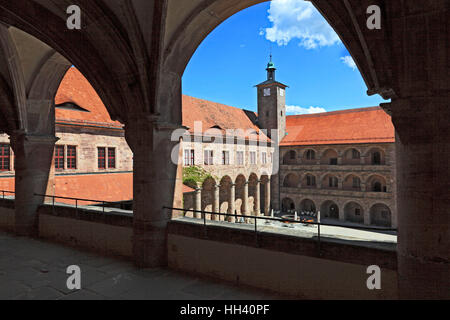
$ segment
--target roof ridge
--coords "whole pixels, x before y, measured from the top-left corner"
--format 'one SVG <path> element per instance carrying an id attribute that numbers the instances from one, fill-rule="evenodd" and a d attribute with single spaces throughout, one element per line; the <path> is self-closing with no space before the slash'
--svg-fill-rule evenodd
<path id="1" fill-rule="evenodd" d="M 333 115 L 344 114 L 362 112 L 380 110 L 384 110 L 379 106 L 374 106 L 370 107 L 366 107 L 350 109 L 342 110 L 338 110 L 334 111 L 317 113 L 311 114 L 291 115 L 287 115 L 286 118 L 303 118 L 314 117 L 329 116 Z"/>

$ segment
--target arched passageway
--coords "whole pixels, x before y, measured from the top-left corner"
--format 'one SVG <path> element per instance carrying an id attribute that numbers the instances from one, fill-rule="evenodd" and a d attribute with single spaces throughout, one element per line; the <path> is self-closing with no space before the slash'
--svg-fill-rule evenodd
<path id="1" fill-rule="evenodd" d="M 290 210 L 294 210 L 296 209 L 294 201 L 290 198 L 284 198 L 282 201 L 282 212 L 286 212 Z"/>
<path id="2" fill-rule="evenodd" d="M 387 205 L 383 204 L 374 204 L 370 209 L 370 224 L 375 225 L 383 227 L 391 227 L 392 225 L 392 217 L 390 208 Z"/>
<path id="3" fill-rule="evenodd" d="M 320 212 L 322 217 L 339 220 L 339 209 L 338 205 L 334 202 L 330 200 L 329 200 L 327 201 L 326 201 L 322 204 Z"/>
<path id="4" fill-rule="evenodd" d="M 316 207 L 315 202 L 309 199 L 305 199 L 300 202 L 300 207 L 299 205 L 300 212 L 316 212 Z"/>
<path id="5" fill-rule="evenodd" d="M 364 213 L 363 209 L 361 205 L 355 202 L 350 202 L 345 205 L 344 210 L 345 220 L 351 222 L 363 224 L 364 222 Z"/>

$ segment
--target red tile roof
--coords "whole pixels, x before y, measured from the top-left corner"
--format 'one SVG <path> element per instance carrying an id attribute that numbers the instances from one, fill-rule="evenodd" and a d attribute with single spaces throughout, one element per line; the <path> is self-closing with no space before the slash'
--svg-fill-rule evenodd
<path id="1" fill-rule="evenodd" d="M 257 115 L 253 112 L 234 107 L 189 96 L 183 95 L 182 101 L 183 115 L 183 125 L 189 128 L 189 132 L 193 133 L 195 128 L 193 123 L 197 121 L 202 121 L 202 129 L 203 133 L 212 128 L 219 130 L 223 135 L 228 130 L 237 130 L 241 128 L 242 132 L 236 131 L 236 136 L 252 140 L 268 141 L 267 136 L 263 134 L 256 124 L 251 121 L 257 119 Z"/>
<path id="2" fill-rule="evenodd" d="M 80 124 L 99 125 L 122 128 L 122 124 L 116 121 L 112 121 L 104 104 L 94 89 L 87 80 L 76 68 L 73 67 L 68 70 L 61 83 L 55 98 L 55 105 L 70 102 L 75 104 L 89 111 L 89 112 L 61 109 L 63 108 L 56 108 L 55 115 L 57 122 Z"/>
<path id="3" fill-rule="evenodd" d="M 395 131 L 390 116 L 383 111 L 380 107 L 365 108 L 324 113 L 307 115 L 287 116 L 287 134 L 281 142 L 281 146 L 308 145 L 337 144 L 368 143 L 380 143 L 395 142 Z"/>
<path id="4" fill-rule="evenodd" d="M 112 173 L 108 174 L 65 175 L 59 176 L 55 176 L 55 196 L 96 200 L 111 202 L 124 201 L 133 199 L 133 173 Z M 15 191 L 15 177 L 9 178 L 0 178 L 0 190 Z M 55 202 L 71 204 L 75 204 L 74 200 L 55 199 Z M 77 202 L 82 205 L 90 204 L 92 202 Z"/>

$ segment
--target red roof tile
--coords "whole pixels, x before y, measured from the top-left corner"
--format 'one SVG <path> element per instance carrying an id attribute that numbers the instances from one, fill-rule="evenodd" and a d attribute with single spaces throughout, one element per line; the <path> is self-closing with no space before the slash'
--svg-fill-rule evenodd
<path id="1" fill-rule="evenodd" d="M 281 146 L 334 144 L 371 143 L 378 143 L 395 142 L 395 131 L 390 116 L 383 111 L 380 107 L 365 108 L 332 112 L 307 115 L 287 116 L 287 134 L 281 142 Z"/>
<path id="2" fill-rule="evenodd" d="M 76 68 L 73 67 L 68 70 L 61 83 L 55 98 L 55 105 L 70 102 L 75 104 L 89 111 L 90 112 L 71 110 L 67 110 L 60 108 L 56 108 L 55 115 L 57 123 L 58 122 L 84 124 L 101 124 L 116 127 L 122 127 L 122 124 L 116 121 L 112 121 L 104 104 L 94 89 L 87 80 Z"/>
<path id="3" fill-rule="evenodd" d="M 183 125 L 189 128 L 189 132 L 193 133 L 195 128 L 193 123 L 197 121 L 202 121 L 202 129 L 203 133 L 212 128 L 217 128 L 223 135 L 228 130 L 242 130 L 241 132 L 236 131 L 236 135 L 241 138 L 246 138 L 252 140 L 257 140 L 268 141 L 267 136 L 262 133 L 256 124 L 252 122 L 251 118 L 256 120 L 257 115 L 253 112 L 225 105 L 218 103 L 183 95 L 182 103 L 183 111 Z"/>

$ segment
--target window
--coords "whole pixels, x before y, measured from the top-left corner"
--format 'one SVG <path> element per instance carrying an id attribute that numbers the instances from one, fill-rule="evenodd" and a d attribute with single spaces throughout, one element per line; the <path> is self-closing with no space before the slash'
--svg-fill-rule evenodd
<path id="1" fill-rule="evenodd" d="M 3 171 L 9 171 L 10 169 L 10 146 L 7 144 L 4 144 L 0 145 L 0 170 Z"/>
<path id="2" fill-rule="evenodd" d="M 205 150 L 204 153 L 204 164 L 207 165 L 213 165 L 213 151 L 211 150 Z"/>
<path id="3" fill-rule="evenodd" d="M 329 187 L 332 188 L 337 188 L 338 186 L 338 179 L 335 177 L 329 177 Z"/>
<path id="4" fill-rule="evenodd" d="M 65 157 L 64 156 L 64 146 L 62 145 L 59 145 L 55 146 L 55 169 L 58 170 L 63 170 L 64 168 Z"/>
<path id="5" fill-rule="evenodd" d="M 193 149 L 186 149 L 188 150 L 184 150 L 184 165 L 187 166 L 193 166 L 195 163 L 195 154 Z"/>
<path id="6" fill-rule="evenodd" d="M 261 155 L 261 160 L 262 164 L 267 164 L 267 153 L 265 152 L 264 151 Z"/>
<path id="7" fill-rule="evenodd" d="M 357 189 L 360 188 L 360 179 L 356 177 L 353 177 L 353 188 Z"/>
<path id="8" fill-rule="evenodd" d="M 98 169 L 106 169 L 106 148 L 102 147 L 98 147 Z"/>
<path id="9" fill-rule="evenodd" d="M 250 164 L 254 165 L 255 163 L 256 165 L 256 152 L 250 152 Z"/>
<path id="10" fill-rule="evenodd" d="M 77 163 L 76 158 L 76 146 L 67 146 L 67 169 L 76 169 L 77 165 L 75 164 Z"/>
<path id="11" fill-rule="evenodd" d="M 330 165 L 337 165 L 338 163 L 338 159 L 336 158 L 330 158 Z"/>
<path id="12" fill-rule="evenodd" d="M 112 169 L 116 167 L 116 161 L 115 148 L 108 148 L 108 168 L 110 168 Z"/>
<path id="13" fill-rule="evenodd" d="M 229 151 L 223 151 L 222 154 L 222 164 L 224 165 L 228 165 L 230 164 L 229 155 Z"/>
<path id="14" fill-rule="evenodd" d="M 361 214 L 361 210 L 359 208 L 355 208 L 355 216 L 360 216 Z"/>
<path id="15" fill-rule="evenodd" d="M 295 160 L 296 158 L 296 152 L 291 150 L 289 153 L 289 156 L 291 160 Z"/>
<path id="16" fill-rule="evenodd" d="M 237 154 L 237 158 L 236 156 L 237 161 L 237 165 L 244 165 L 244 155 L 243 151 L 238 151 Z"/>
<path id="17" fill-rule="evenodd" d="M 309 160 L 315 160 L 315 151 L 313 150 L 307 150 L 306 155 L 306 159 Z"/>
<path id="18" fill-rule="evenodd" d="M 315 176 L 308 175 L 307 178 L 307 186 L 314 186 L 316 185 Z"/>
<path id="19" fill-rule="evenodd" d="M 358 150 L 354 149 L 352 149 L 352 159 L 360 159 L 360 152 Z"/>
<path id="20" fill-rule="evenodd" d="M 380 165 L 381 163 L 381 154 L 378 152 L 374 152 L 372 156 L 372 164 L 375 165 Z"/>

